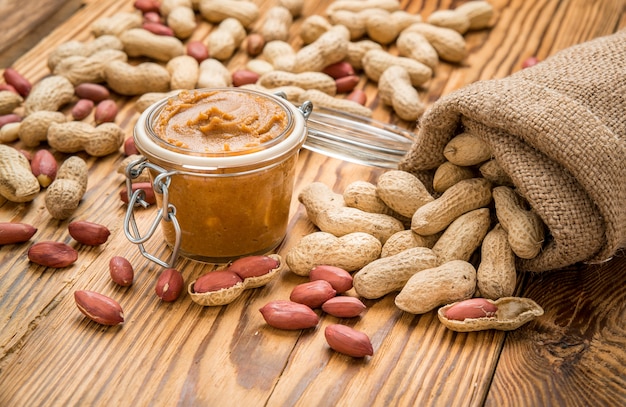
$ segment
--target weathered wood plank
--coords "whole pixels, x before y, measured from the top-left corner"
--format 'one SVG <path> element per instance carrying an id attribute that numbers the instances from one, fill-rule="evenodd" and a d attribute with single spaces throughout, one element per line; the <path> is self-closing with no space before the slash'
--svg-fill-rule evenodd
<path id="1" fill-rule="evenodd" d="M 509 405 L 583 405 L 611 406 L 622 405 L 626 402 L 626 306 L 626 258 L 622 257 L 607 263 L 585 267 L 574 267 L 554 273 L 529 277 L 524 294 L 542 304 L 546 312 L 545 316 L 529 324 L 528 329 L 514 331 L 508 334 L 488 396 L 486 405 L 492 406 Z"/>
<path id="2" fill-rule="evenodd" d="M 47 35 L 58 26 L 62 24 L 82 6 L 82 0 L 54 0 L 42 2 L 36 7 L 25 7 L 23 2 L 15 0 L 5 0 L 0 3 L 0 16 L 3 16 L 2 27 L 0 31 L 0 68 L 7 68 L 34 45 L 38 43 L 41 38 Z"/>

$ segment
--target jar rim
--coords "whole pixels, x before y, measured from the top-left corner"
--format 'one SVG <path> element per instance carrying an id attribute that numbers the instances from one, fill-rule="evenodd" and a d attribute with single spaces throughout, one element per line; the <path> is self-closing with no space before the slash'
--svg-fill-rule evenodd
<path id="1" fill-rule="evenodd" d="M 251 152 L 213 153 L 205 153 L 179 148 L 174 149 L 164 141 L 156 135 L 151 125 L 169 99 L 177 95 L 170 96 L 154 103 L 141 114 L 135 126 L 133 135 L 137 149 L 150 160 L 154 160 L 189 169 L 198 169 L 202 170 L 211 169 L 234 168 L 273 161 L 300 148 L 303 144 L 307 134 L 305 118 L 300 110 L 295 106 L 281 97 L 273 94 L 250 89 L 230 88 L 212 88 L 208 89 L 193 89 L 199 92 L 236 92 L 249 94 L 266 98 L 279 105 L 285 110 L 289 121 L 285 130 L 277 137 L 265 143 L 261 144 L 260 148 Z"/>

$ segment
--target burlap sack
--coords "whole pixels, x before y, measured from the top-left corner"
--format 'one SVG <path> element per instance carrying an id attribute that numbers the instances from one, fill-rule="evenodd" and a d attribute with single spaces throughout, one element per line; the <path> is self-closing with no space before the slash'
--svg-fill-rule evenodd
<path id="1" fill-rule="evenodd" d="M 501 79 L 476 82 L 441 98 L 422 116 L 416 141 L 399 165 L 400 169 L 415 173 L 424 180 L 432 176 L 433 170 L 445 160 L 442 153 L 445 144 L 462 130 L 478 135 L 490 145 L 494 157 L 512 179 L 518 192 L 524 196 L 549 229 L 549 236 L 540 255 L 532 260 L 520 260 L 519 269 L 531 271 L 545 271 L 564 267 L 579 262 L 593 262 L 607 260 L 626 244 L 626 29 L 615 34 L 590 41 L 561 51 L 537 65 Z"/>

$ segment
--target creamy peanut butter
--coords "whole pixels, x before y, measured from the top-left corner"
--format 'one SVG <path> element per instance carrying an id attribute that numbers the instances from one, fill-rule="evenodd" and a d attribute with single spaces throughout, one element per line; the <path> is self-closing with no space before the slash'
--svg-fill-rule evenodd
<path id="1" fill-rule="evenodd" d="M 274 139 L 282 134 L 288 126 L 285 108 L 274 101 L 257 94 L 232 91 L 182 91 L 177 97 L 170 99 L 159 114 L 154 130 L 160 138 L 173 146 L 197 152 L 209 153 L 232 152 L 248 152 L 253 151 L 263 144 Z"/>

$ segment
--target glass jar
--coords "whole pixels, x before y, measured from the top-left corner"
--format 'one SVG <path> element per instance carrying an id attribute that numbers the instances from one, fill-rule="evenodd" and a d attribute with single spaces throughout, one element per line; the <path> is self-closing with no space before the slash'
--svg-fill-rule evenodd
<path id="1" fill-rule="evenodd" d="M 171 267 L 178 253 L 192 259 L 214 263 L 224 263 L 240 257 L 271 252 L 280 244 L 286 233 L 295 177 L 296 160 L 307 135 L 306 121 L 312 109 L 311 103 L 307 102 L 298 108 L 279 96 L 246 89 L 227 88 L 184 91 L 175 96 L 156 103 L 142 113 L 135 126 L 134 137 L 135 145 L 144 158 L 131 164 L 127 169 L 127 184 L 145 168 L 149 169 L 159 211 L 157 216 L 163 229 L 165 241 L 174 249 L 170 263 L 160 263 Z M 137 193 L 129 197 L 130 202 L 125 222 L 125 234 L 133 242 L 141 245 L 149 236 L 140 237 L 132 212 L 134 204 L 141 203 L 141 195 Z M 148 234 L 154 233 L 156 220 Z"/>

